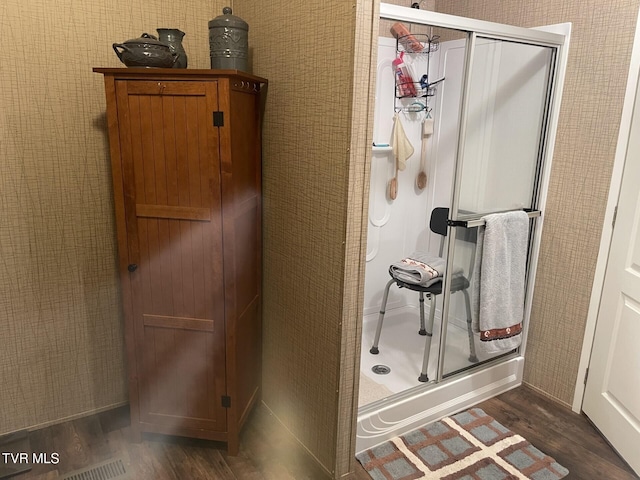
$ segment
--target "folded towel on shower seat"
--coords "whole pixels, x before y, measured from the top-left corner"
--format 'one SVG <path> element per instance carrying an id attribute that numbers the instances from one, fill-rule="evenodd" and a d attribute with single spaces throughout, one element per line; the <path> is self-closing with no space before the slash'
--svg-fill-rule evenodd
<path id="1" fill-rule="evenodd" d="M 404 282 L 427 287 L 443 279 L 446 263 L 443 258 L 425 252 L 417 251 L 399 261 L 391 264 L 390 269 L 394 277 Z M 462 269 L 458 267 L 454 267 L 453 275 L 462 275 Z"/>
<path id="2" fill-rule="evenodd" d="M 479 227 L 476 248 L 475 264 L 473 272 L 472 291 L 473 304 L 472 315 L 472 325 L 474 332 L 479 333 L 478 352 L 493 354 L 511 350 L 520 346 L 524 308 L 526 265 L 529 230 L 529 219 L 527 213 L 522 210 L 483 216 L 486 225 Z"/>

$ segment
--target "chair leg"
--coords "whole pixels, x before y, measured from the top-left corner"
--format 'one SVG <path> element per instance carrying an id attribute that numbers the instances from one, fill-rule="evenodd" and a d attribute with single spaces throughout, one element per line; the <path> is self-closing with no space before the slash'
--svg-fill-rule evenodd
<path id="1" fill-rule="evenodd" d="M 370 350 L 370 354 L 378 354 L 379 352 L 378 345 L 380 337 L 383 322 L 388 298 L 389 291 L 391 286 L 395 281 L 392 278 L 387 284 L 384 291 L 381 307 L 379 314 L 378 322 L 377 326 L 373 345 Z"/>
<path id="2" fill-rule="evenodd" d="M 433 332 L 433 326 L 435 314 L 436 304 L 435 299 L 436 295 L 429 295 L 431 301 L 428 324 L 428 331 L 425 331 L 426 338 L 425 339 L 425 344 L 423 358 L 422 368 L 421 373 L 418 379 L 421 382 L 427 382 L 429 381 L 427 372 L 428 368 L 428 362 L 430 354 L 431 343 Z"/>
<path id="3" fill-rule="evenodd" d="M 469 349 L 470 353 L 469 360 L 471 362 L 478 362 L 478 359 L 476 353 L 474 338 L 472 327 L 472 320 L 470 302 L 469 295 L 467 290 L 462 290 L 465 299 L 465 303 L 467 314 L 467 326 L 469 342 Z"/>
<path id="4" fill-rule="evenodd" d="M 419 297 L 420 319 L 420 329 L 418 333 L 423 336 L 427 335 L 427 332 L 425 328 L 424 306 L 424 294 L 423 292 L 419 292 Z"/>

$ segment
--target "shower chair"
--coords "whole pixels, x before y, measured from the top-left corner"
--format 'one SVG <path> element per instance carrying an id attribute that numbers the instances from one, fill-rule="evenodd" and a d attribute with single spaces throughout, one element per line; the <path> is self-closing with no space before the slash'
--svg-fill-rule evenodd
<path id="1" fill-rule="evenodd" d="M 442 294 L 443 288 L 443 281 L 441 280 L 427 287 L 406 282 L 395 277 L 393 270 L 390 266 L 389 271 L 391 278 L 386 285 L 383 296 L 373 345 L 370 350 L 370 354 L 379 354 L 378 347 L 390 288 L 394 283 L 400 288 L 405 288 L 419 293 L 420 328 L 418 334 L 426 336 L 421 373 L 417 380 L 421 382 L 429 382 L 427 372 L 436 306 L 436 297 Z M 477 228 L 465 229 L 464 234 L 456 238 L 472 243 L 470 267 L 468 276 L 461 274 L 451 278 L 450 293 L 463 292 L 467 318 L 467 328 L 469 343 L 469 361 L 474 363 L 478 361 L 476 354 L 472 324 L 470 299 L 468 290 L 472 276 L 475 257 L 475 247 Z M 447 234 L 449 208 L 437 207 L 432 210 L 429 225 L 431 231 L 441 236 L 439 251 L 439 256 L 442 258 L 445 241 Z M 425 293 L 430 300 L 429 318 L 425 327 L 424 302 Z"/>

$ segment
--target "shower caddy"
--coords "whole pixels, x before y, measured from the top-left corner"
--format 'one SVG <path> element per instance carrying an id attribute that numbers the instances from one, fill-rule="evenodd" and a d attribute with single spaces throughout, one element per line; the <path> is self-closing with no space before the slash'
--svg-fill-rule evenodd
<path id="1" fill-rule="evenodd" d="M 396 37 L 396 48 L 397 58 L 402 58 L 406 55 L 426 58 L 426 73 L 423 74 L 417 82 L 413 77 L 411 82 L 398 81 L 398 76 L 394 84 L 394 111 L 399 112 L 420 112 L 426 110 L 427 114 L 430 113 L 429 98 L 435 96 L 436 92 L 436 86 L 446 79 L 443 77 L 433 82 L 429 82 L 429 67 L 431 54 L 435 52 L 439 49 L 439 35 L 417 34 L 410 34 Z M 411 89 L 416 91 L 415 95 L 403 95 L 407 83 L 411 83 Z M 411 46 L 421 44 L 422 49 L 418 51 L 412 49 Z M 407 103 L 406 99 L 413 99 L 413 102 Z M 424 99 L 423 102 L 418 99 Z"/>

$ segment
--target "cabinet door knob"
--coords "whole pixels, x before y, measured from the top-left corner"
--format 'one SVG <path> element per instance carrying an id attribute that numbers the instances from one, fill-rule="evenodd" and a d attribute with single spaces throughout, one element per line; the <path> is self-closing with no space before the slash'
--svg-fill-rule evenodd
<path id="1" fill-rule="evenodd" d="M 134 272 L 138 267 L 138 265 L 136 264 L 129 264 L 128 267 L 127 266 L 129 272 Z"/>

